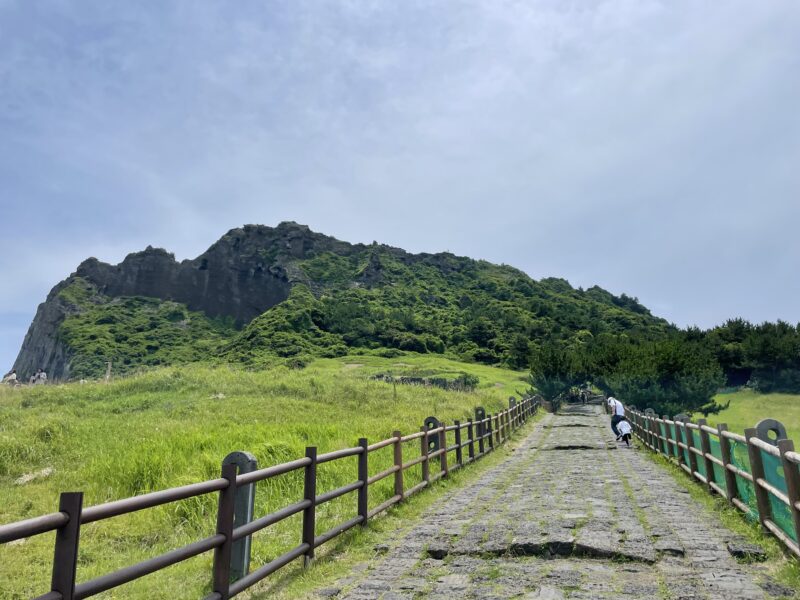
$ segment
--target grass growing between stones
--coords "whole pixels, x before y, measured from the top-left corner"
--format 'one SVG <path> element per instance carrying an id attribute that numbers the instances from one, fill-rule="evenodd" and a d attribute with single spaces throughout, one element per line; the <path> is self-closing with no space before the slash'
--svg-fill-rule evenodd
<path id="1" fill-rule="evenodd" d="M 701 505 L 721 522 L 722 526 L 750 542 L 759 546 L 765 550 L 768 558 L 761 565 L 766 576 L 780 584 L 796 591 L 800 590 L 800 562 L 789 553 L 777 539 L 762 531 L 760 525 L 746 520 L 742 513 L 718 495 L 712 495 L 702 486 L 694 482 L 686 472 L 665 457 L 653 454 L 649 450 L 643 449 L 649 459 L 661 465 L 669 471 L 680 486 L 688 492 L 694 501 Z"/>
<path id="2" fill-rule="evenodd" d="M 432 414 L 446 421 L 469 418 L 477 404 L 492 413 L 505 406 L 509 394 L 524 387 L 521 373 L 411 353 L 395 359 L 365 356 L 317 360 L 303 371 L 283 367 L 254 372 L 227 367 L 195 365 L 161 369 L 103 384 L 99 383 L 40 386 L 23 389 L 0 388 L 0 524 L 56 511 L 59 491 L 83 490 L 84 506 L 218 477 L 222 458 L 235 449 L 253 452 L 262 467 L 302 457 L 306 445 L 315 445 L 323 452 L 353 446 L 362 435 L 372 442 L 389 437 L 395 428 L 407 433 L 418 430 L 424 418 Z M 214 532 L 217 496 L 212 494 L 92 524 L 82 528 L 78 581 L 84 581 L 203 538 Z M 48 589 L 53 533 L 0 547 L 0 597 L 12 599 L 32 597 Z M 209 591 L 212 556 L 208 553 L 102 595 L 106 598 L 197 598 Z M 447 391 L 432 387 L 394 385 L 369 379 L 375 373 L 413 374 L 422 371 L 433 374 L 466 373 L 480 378 L 474 392 Z M 299 543 L 301 517 L 297 515 L 253 537 L 253 567 L 260 566 Z M 257 484 L 255 515 L 260 516 L 302 498 L 302 471 Z M 318 494 L 356 480 L 356 462 L 354 457 L 319 466 Z M 354 493 L 321 506 L 317 512 L 318 534 L 356 515 Z M 370 488 L 370 506 L 375 506 L 391 494 L 391 477 Z M 370 455 L 371 474 L 391 466 L 390 447 Z M 406 473 L 407 488 L 419 480 L 419 467 Z M 15 483 L 22 475 L 42 474 L 25 484 Z M 420 448 L 410 443 L 403 448 L 406 454 Z M 454 485 L 460 474 L 445 485 Z"/>

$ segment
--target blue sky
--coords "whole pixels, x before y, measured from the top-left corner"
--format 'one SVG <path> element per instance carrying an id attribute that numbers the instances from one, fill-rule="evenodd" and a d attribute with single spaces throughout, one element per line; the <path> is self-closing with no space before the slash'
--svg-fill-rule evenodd
<path id="1" fill-rule="evenodd" d="M 753 320 L 800 320 L 800 8 L 797 0 L 657 0 L 267 1 L 163 1 L 141 2 L 0 0 L 0 196 L 3 232 L 0 238 L 0 364 L 10 366 L 38 303 L 88 255 L 113 263 L 149 244 L 167 248 L 179 258 L 195 257 L 232 226 L 293 220 L 348 241 L 380 241 L 415 251 L 448 251 L 518 266 L 534 277 L 562 276 L 578 287 L 594 285 L 636 296 L 656 313 L 680 325 L 710 326 L 737 315 Z"/>

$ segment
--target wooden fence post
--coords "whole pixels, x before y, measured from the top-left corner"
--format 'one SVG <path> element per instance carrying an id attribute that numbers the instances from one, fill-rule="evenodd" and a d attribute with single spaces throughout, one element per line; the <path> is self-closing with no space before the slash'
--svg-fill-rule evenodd
<path id="1" fill-rule="evenodd" d="M 302 542 L 309 545 L 304 558 L 304 566 L 308 567 L 314 558 L 315 542 L 316 477 L 317 457 L 317 447 L 306 447 L 306 457 L 311 460 L 310 464 L 305 467 L 304 478 L 304 499 L 310 501 L 310 505 L 303 510 L 302 538 Z"/>
<path id="2" fill-rule="evenodd" d="M 255 497 L 255 483 L 240 487 L 235 490 L 234 510 L 234 518 L 233 525 L 234 529 L 252 521 L 253 517 Z M 246 536 L 234 542 L 231 551 L 230 578 L 233 582 L 240 579 L 248 573 L 250 561 L 252 536 Z M 222 465 L 232 464 L 237 467 L 237 476 L 257 470 L 258 464 L 256 457 L 245 451 L 235 451 L 227 455 L 222 461 Z"/>
<path id="3" fill-rule="evenodd" d="M 442 452 L 440 455 L 440 468 L 443 474 L 443 478 L 447 476 L 449 472 L 448 464 L 447 451 L 447 447 L 446 424 L 441 422 L 441 430 L 438 435 L 439 435 L 439 448 Z"/>
<path id="4" fill-rule="evenodd" d="M 474 459 L 475 455 L 474 448 L 473 423 L 474 422 L 470 419 L 467 426 L 468 442 L 468 455 L 470 463 Z"/>
<path id="5" fill-rule="evenodd" d="M 758 484 L 758 479 L 765 479 L 762 454 L 760 448 L 752 444 L 751 440 L 758 437 L 756 428 L 747 428 L 745 432 L 750 463 L 759 516 L 759 520 L 762 526 L 766 528 L 765 522 L 772 518 L 768 494 L 767 490 Z"/>
<path id="6" fill-rule="evenodd" d="M 707 425 L 706 419 L 699 419 L 698 423 L 701 441 L 701 452 L 702 450 L 706 474 L 707 486 L 710 494 L 716 493 L 711 483 L 716 483 L 716 478 L 714 468 L 714 464 L 708 456 L 711 454 L 710 440 L 708 432 L 703 429 L 703 426 Z"/>
<path id="7" fill-rule="evenodd" d="M 787 490 L 787 495 L 790 502 L 790 511 L 792 515 L 796 539 L 800 542 L 800 509 L 797 504 L 800 502 L 800 469 L 797 464 L 789 460 L 786 456 L 786 452 L 794 452 L 794 445 L 792 440 L 786 439 L 782 439 L 777 441 L 783 467 Z"/>
<path id="8" fill-rule="evenodd" d="M 220 595 L 221 600 L 228 600 L 230 592 L 231 572 L 231 561 L 232 557 L 234 521 L 237 489 L 236 485 L 237 465 L 233 463 L 222 464 L 221 478 L 228 480 L 228 486 L 220 491 L 219 495 L 216 532 L 225 536 L 225 540 L 222 545 L 215 548 L 213 567 L 213 591 Z"/>
<path id="9" fill-rule="evenodd" d="M 456 458 L 456 462 L 459 467 L 463 467 L 463 456 L 461 444 L 462 443 L 461 434 L 461 424 L 459 420 L 454 421 L 455 428 L 454 432 L 455 432 Z"/>
<path id="10" fill-rule="evenodd" d="M 394 495 L 398 496 L 402 499 L 404 496 L 403 467 L 402 448 L 402 435 L 400 431 L 394 430 L 391 437 L 397 438 L 393 446 L 394 454 L 394 465 L 396 468 L 394 475 Z"/>
<path id="11" fill-rule="evenodd" d="M 488 422 L 487 426 L 488 430 L 488 439 L 490 451 L 493 451 L 495 446 L 494 441 L 493 418 L 492 414 L 488 414 Z"/>
<path id="12" fill-rule="evenodd" d="M 368 442 L 367 438 L 360 438 L 358 444 L 362 451 L 358 456 L 358 480 L 362 483 L 362 487 L 358 491 L 358 496 L 357 501 L 358 513 L 362 518 L 361 526 L 366 528 L 368 519 L 368 481 L 369 477 L 368 466 Z"/>
<path id="13" fill-rule="evenodd" d="M 484 441 L 485 424 L 481 421 L 476 422 L 476 434 L 478 438 L 478 451 L 479 457 L 485 453 L 485 439 Z"/>
<path id="14" fill-rule="evenodd" d="M 495 427 L 494 426 L 495 432 L 495 441 L 498 446 L 502 443 L 501 436 L 501 430 L 500 413 L 494 415 Z"/>
<path id="15" fill-rule="evenodd" d="M 429 484 L 430 482 L 429 448 L 429 438 L 428 429 L 424 426 L 419 429 L 425 434 L 420 438 L 421 444 L 421 454 L 424 458 L 421 464 L 422 466 L 422 479 Z"/>
<path id="16" fill-rule="evenodd" d="M 69 518 L 68 522 L 56 531 L 56 535 L 51 583 L 51 591 L 59 593 L 63 600 L 73 600 L 75 584 L 80 532 L 80 525 L 83 496 L 83 492 L 66 492 L 60 494 L 59 503 L 59 512 L 65 513 Z"/>
<path id="17" fill-rule="evenodd" d="M 730 444 L 730 440 L 722 434 L 729 429 L 727 424 L 718 424 L 717 429 L 719 433 L 719 438 L 725 478 L 725 483 L 727 494 L 727 499 L 730 504 L 733 504 L 733 499 L 738 496 L 737 490 L 736 475 L 727 466 L 732 463 L 732 458 Z"/>

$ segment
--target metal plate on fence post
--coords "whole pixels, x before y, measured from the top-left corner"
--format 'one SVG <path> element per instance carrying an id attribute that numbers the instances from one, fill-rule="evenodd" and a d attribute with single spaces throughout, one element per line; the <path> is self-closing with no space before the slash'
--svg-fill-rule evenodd
<path id="1" fill-rule="evenodd" d="M 780 422 L 774 419 L 763 419 L 756 424 L 757 437 L 763 441 L 777 447 L 778 441 L 782 439 L 788 439 L 785 426 Z M 770 436 L 770 433 L 774 434 L 774 437 Z"/>
<path id="2" fill-rule="evenodd" d="M 428 449 L 429 453 L 439 450 L 440 445 L 439 440 L 439 436 L 440 435 L 436 434 L 428 437 Z M 436 429 L 440 427 L 440 422 L 435 416 L 430 416 L 425 419 L 424 424 L 425 430 L 431 430 Z"/>
<path id="3" fill-rule="evenodd" d="M 485 429 L 483 421 L 486 417 L 486 413 L 484 408 L 479 406 L 475 408 L 476 435 L 479 439 L 484 435 Z"/>
<path id="4" fill-rule="evenodd" d="M 237 489 L 235 500 L 234 515 L 234 529 L 252 521 L 253 516 L 255 492 L 255 484 L 250 484 Z M 249 571 L 251 543 L 251 536 L 247 536 L 234 542 L 231 554 L 231 580 L 235 581 L 245 576 Z M 240 451 L 234 451 L 224 458 L 221 465 L 236 464 L 239 475 L 255 471 L 258 467 L 256 458 L 251 453 Z"/>

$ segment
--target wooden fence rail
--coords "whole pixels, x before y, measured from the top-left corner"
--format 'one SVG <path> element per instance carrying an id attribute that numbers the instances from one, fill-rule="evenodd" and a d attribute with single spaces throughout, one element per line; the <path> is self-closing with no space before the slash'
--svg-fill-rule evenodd
<path id="1" fill-rule="evenodd" d="M 58 512 L 0 526 L 0 544 L 52 531 L 56 534 L 50 591 L 40 596 L 36 600 L 78 600 L 90 597 L 209 551 L 213 551 L 212 592 L 203 600 L 226 600 L 247 589 L 301 556 L 306 566 L 313 560 L 315 549 L 356 526 L 366 526 L 369 520 L 452 472 L 480 458 L 504 442 L 538 410 L 539 402 L 532 398 L 526 398 L 498 414 L 485 416 L 482 408 L 475 410 L 482 418 L 447 425 L 430 416 L 420 431 L 405 436 L 396 430 L 390 438 L 371 444 L 364 437 L 353 447 L 317 455 L 317 447 L 308 447 L 303 458 L 237 475 L 237 464 L 223 464 L 220 478 L 83 508 L 83 492 L 64 492 L 60 497 Z M 177 549 L 85 582 L 75 582 L 81 525 L 210 493 L 219 493 L 216 532 L 210 536 Z M 299 545 L 249 573 L 246 566 L 241 577 L 233 580 L 231 569 L 232 550 L 235 543 L 301 512 L 302 523 Z M 237 491 L 248 492 L 252 484 L 300 470 L 304 472 L 303 498 L 278 510 L 234 528 L 234 520 Z M 356 481 L 318 495 L 316 488 L 318 464 L 358 456 Z M 316 535 L 316 507 L 351 493 L 357 493 L 357 510 L 353 518 L 321 534 Z M 369 509 L 369 486 L 389 477 L 394 477 L 394 495 L 375 507 Z M 381 472 L 369 475 L 369 454 L 390 446 L 393 448 L 393 466 Z M 422 481 L 407 490 L 404 486 L 404 472 L 418 464 L 422 467 Z M 419 454 L 410 453 L 404 460 L 404 445 L 419 439 Z M 439 470 L 432 476 L 429 464 L 438 459 Z M 447 434 L 452 432 L 455 442 L 449 446 Z M 454 452 L 455 460 L 449 458 Z"/>
<path id="2" fill-rule="evenodd" d="M 780 540 L 795 556 L 800 557 L 800 457 L 795 450 L 793 441 L 786 438 L 786 431 L 782 424 L 772 419 L 763 420 L 753 428 L 746 429 L 743 435 L 731 432 L 725 423 L 711 428 L 703 418 L 696 423 L 690 421 L 687 415 L 677 415 L 671 419 L 666 416 L 659 418 L 650 408 L 643 413 L 633 409 L 628 412 L 634 433 L 647 448 L 672 460 L 713 494 L 718 494 Z"/>

